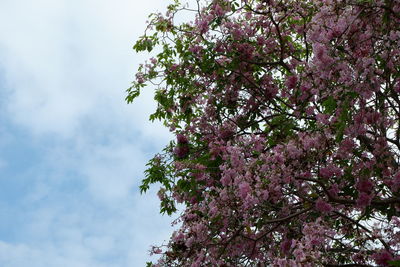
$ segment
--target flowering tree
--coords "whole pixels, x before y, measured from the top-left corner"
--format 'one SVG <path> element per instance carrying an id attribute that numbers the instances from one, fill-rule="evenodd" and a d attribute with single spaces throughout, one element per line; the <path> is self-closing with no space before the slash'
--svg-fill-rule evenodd
<path id="1" fill-rule="evenodd" d="M 177 138 L 150 161 L 140 190 L 146 191 L 152 183 L 160 183 L 161 212 L 170 214 L 176 211 L 175 203 L 183 203 L 186 207 L 178 219 L 182 226 L 172 236 L 168 244 L 153 248 L 153 253 L 161 254 L 158 266 L 400 266 L 400 0 L 196 0 L 194 7 L 174 1 L 165 14 L 151 14 L 147 30 L 134 47 L 138 51 L 151 50 L 156 46 L 161 52 L 140 67 L 132 86 L 128 91 L 127 101 L 131 102 L 149 82 L 156 87 L 155 98 L 159 106 L 150 119 L 160 119 Z M 189 17 L 195 21 L 179 22 Z"/>

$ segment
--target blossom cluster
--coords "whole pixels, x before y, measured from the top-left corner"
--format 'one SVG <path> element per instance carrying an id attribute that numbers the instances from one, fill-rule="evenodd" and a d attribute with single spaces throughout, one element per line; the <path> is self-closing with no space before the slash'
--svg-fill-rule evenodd
<path id="1" fill-rule="evenodd" d="M 153 252 L 162 255 L 156 266 L 344 266 L 348 264 L 363 266 L 387 266 L 400 257 L 400 0 L 213 0 L 200 2 L 193 8 L 177 3 L 170 6 L 166 15 L 155 14 L 148 30 L 135 46 L 138 51 L 149 50 L 149 44 L 162 47 L 162 52 L 137 74 L 137 79 L 126 100 L 131 101 L 147 81 L 157 82 L 156 100 L 159 106 L 151 118 L 162 120 L 178 138 L 166 148 L 157 166 L 152 163 L 143 184 L 162 182 L 162 205 L 166 202 L 165 210 L 176 202 L 185 204 L 185 208 L 178 221 L 182 224 L 166 245 L 153 248 Z M 174 23 L 179 12 L 193 12 L 194 21 Z"/>

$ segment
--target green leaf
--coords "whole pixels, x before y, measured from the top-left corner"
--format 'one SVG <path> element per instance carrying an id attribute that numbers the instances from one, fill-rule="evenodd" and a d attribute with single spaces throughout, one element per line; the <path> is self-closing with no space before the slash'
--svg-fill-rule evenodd
<path id="1" fill-rule="evenodd" d="M 344 130 L 345 130 L 349 120 L 350 120 L 349 108 L 350 108 L 348 99 L 346 100 L 342 107 L 342 111 L 339 117 L 339 120 L 336 126 L 337 129 L 335 138 L 336 142 L 341 142 L 343 139 L 344 134 Z"/>
<path id="2" fill-rule="evenodd" d="M 175 202 L 171 199 L 170 198 L 166 198 L 162 200 L 160 204 L 160 213 L 163 214 L 167 213 L 169 215 L 173 215 L 171 214 L 177 211 L 177 210 L 175 206 Z"/>
<path id="3" fill-rule="evenodd" d="M 337 108 L 337 104 L 335 99 L 331 96 L 330 95 L 327 99 L 322 102 L 322 105 L 324 109 L 324 113 L 327 114 L 331 115 L 335 110 Z"/>
<path id="4" fill-rule="evenodd" d="M 161 161 L 159 157 L 156 156 L 147 163 L 146 166 L 150 166 L 145 171 L 145 179 L 143 179 L 142 184 L 140 188 L 141 193 L 145 192 L 149 189 L 149 185 L 152 184 L 159 182 L 160 183 L 168 190 L 172 189 L 171 188 L 171 182 L 168 178 L 169 171 L 162 161 Z"/>
<path id="5" fill-rule="evenodd" d="M 128 94 L 125 99 L 128 104 L 133 102 L 134 99 L 140 95 L 140 89 L 139 87 L 134 85 L 135 86 L 133 86 L 128 89 L 127 90 Z"/>

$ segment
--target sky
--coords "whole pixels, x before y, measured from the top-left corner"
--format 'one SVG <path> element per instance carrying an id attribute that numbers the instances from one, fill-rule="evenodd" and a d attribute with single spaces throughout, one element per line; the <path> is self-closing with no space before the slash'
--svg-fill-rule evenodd
<path id="1" fill-rule="evenodd" d="M 172 137 L 161 124 L 148 122 L 148 116 L 156 108 L 150 87 L 133 104 L 127 105 L 124 99 L 139 63 L 143 62 L 149 55 L 136 55 L 131 47 L 144 30 L 148 13 L 165 10 L 168 0 L 0 0 L 0 267 L 16 267 L 69 266 L 73 267 L 142 266 L 149 260 L 148 251 L 151 245 L 160 244 L 170 236 L 173 217 L 161 216 L 155 189 L 141 196 L 138 189 L 147 161 L 165 146 Z"/>

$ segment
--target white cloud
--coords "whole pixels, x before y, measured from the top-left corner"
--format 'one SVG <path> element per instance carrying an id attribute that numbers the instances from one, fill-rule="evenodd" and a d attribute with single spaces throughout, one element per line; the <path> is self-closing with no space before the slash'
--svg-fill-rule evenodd
<path id="1" fill-rule="evenodd" d="M 0 32 L 3 37 L 0 41 L 2 63 L 5 70 L 6 81 L 11 89 L 8 109 L 14 120 L 39 134 L 48 133 L 70 136 L 75 133 L 83 122 L 99 117 L 108 121 L 113 118 L 128 123 L 146 124 L 146 116 L 154 106 L 153 100 L 148 96 L 141 99 L 129 108 L 121 108 L 125 94 L 124 89 L 128 88 L 138 62 L 131 48 L 134 41 L 144 30 L 144 22 L 148 13 L 155 10 L 155 5 L 160 5 L 163 1 L 148 1 L 148 5 L 140 7 L 133 1 L 122 0 L 116 1 L 69 1 L 65 0 L 53 1 L 13 1 L 2 3 L 0 11 L 1 21 Z M 146 134 L 153 134 L 147 130 Z"/>
<path id="2" fill-rule="evenodd" d="M 6 160 L 0 158 L 0 170 L 6 167 L 8 164 Z"/>
<path id="3" fill-rule="evenodd" d="M 25 215 L 30 224 L 20 230 L 26 239 L 21 243 L 0 242 L 0 266 L 10 267 L 39 266 L 114 266 L 129 267 L 144 266 L 145 261 L 150 260 L 147 254 L 151 244 L 160 244 L 167 240 L 171 230 L 167 227 L 172 219 L 168 217 L 158 218 L 158 201 L 149 195 L 140 196 L 136 194 L 129 198 L 131 206 L 120 201 L 120 206 L 107 207 L 88 202 L 75 205 L 81 200 L 67 197 L 63 200 L 70 203 L 63 207 L 58 203 L 34 210 Z M 100 209 L 93 213 L 94 208 Z"/>
<path id="4" fill-rule="evenodd" d="M 87 158 L 83 166 L 82 171 L 88 179 L 90 192 L 98 199 L 103 199 L 111 202 L 116 199 L 124 199 L 131 193 L 133 188 L 139 184 L 135 180 L 143 177 L 133 177 L 141 174 L 138 170 L 142 170 L 146 162 L 143 158 L 143 153 L 138 149 L 136 149 L 132 146 L 119 146 L 114 144 L 107 147 L 99 147 L 97 151 L 93 151 L 93 156 Z"/>
<path id="5" fill-rule="evenodd" d="M 33 267 L 56 266 L 63 266 L 86 267 L 91 266 L 95 267 L 108 266 L 102 264 L 96 263 L 89 259 L 76 258 L 70 257 L 73 255 L 68 255 L 67 257 L 57 254 L 53 254 L 43 250 L 27 246 L 23 244 L 19 244 L 15 245 L 6 243 L 0 241 L 0 262 L 1 266 L 12 267 L 17 267 L 28 266 Z"/>
<path id="6" fill-rule="evenodd" d="M 151 124 L 147 118 L 155 107 L 151 90 L 147 90 L 134 104 L 128 105 L 124 103 L 125 92 L 142 57 L 135 55 L 131 49 L 135 39 L 143 32 L 147 15 L 166 6 L 165 0 L 151 0 L 144 2 L 129 0 L 102 1 L 96 0 L 1 0 L 0 5 L 0 66 L 6 100 L 1 102 L 1 113 L 10 123 L 22 127 L 37 149 L 44 154 L 36 165 L 29 167 L 23 166 L 14 172 L 29 174 L 30 191 L 21 201 L 23 209 L 17 212 L 20 220 L 24 220 L 14 241 L 0 241 L 0 267 L 78 266 L 143 266 L 150 245 L 167 239 L 171 231 L 169 224 L 172 219 L 158 215 L 159 205 L 154 190 L 143 196 L 137 192 L 137 186 L 147 160 L 153 152 L 159 150 L 170 138 L 168 131 L 159 124 Z M 18 143 L 9 131 L 0 130 L 0 135 Z"/>

